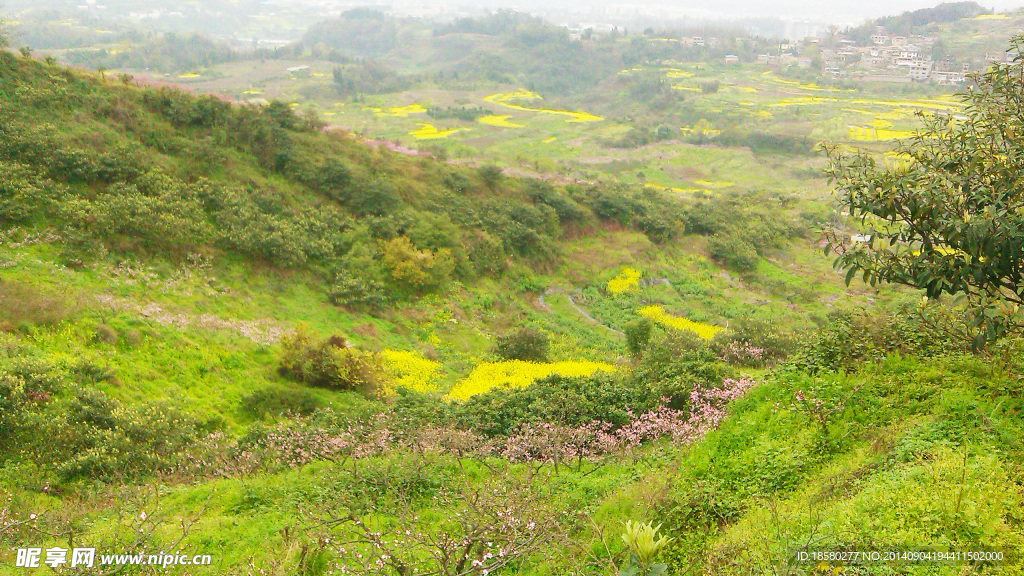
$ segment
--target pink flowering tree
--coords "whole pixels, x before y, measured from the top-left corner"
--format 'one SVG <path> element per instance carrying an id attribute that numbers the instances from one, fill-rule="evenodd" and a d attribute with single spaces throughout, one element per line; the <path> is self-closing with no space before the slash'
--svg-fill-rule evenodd
<path id="1" fill-rule="evenodd" d="M 472 485 L 468 482 L 441 490 L 425 502 L 417 500 L 412 494 L 398 492 L 387 516 L 360 511 L 350 502 L 338 502 L 306 514 L 312 539 L 330 554 L 332 566 L 338 573 L 362 576 L 390 575 L 483 576 L 540 551 L 542 543 L 546 547 L 567 531 L 567 516 L 552 509 L 542 491 L 530 481 L 517 478 L 511 474 L 500 474 L 485 482 Z"/>
<path id="2" fill-rule="evenodd" d="M 819 427 L 823 437 L 829 436 L 830 432 L 829 426 L 835 416 L 845 410 L 859 386 L 854 387 L 848 391 L 836 379 L 793 374 L 788 374 L 784 377 L 790 380 L 792 399 L 785 403 L 781 402 L 776 403 L 773 411 L 777 412 L 783 410 L 804 415 Z"/>

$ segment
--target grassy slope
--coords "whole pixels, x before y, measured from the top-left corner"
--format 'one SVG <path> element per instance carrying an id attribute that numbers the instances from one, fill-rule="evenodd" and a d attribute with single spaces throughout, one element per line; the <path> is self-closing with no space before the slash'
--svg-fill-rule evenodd
<path id="1" fill-rule="evenodd" d="M 732 407 L 724 425 L 690 449 L 659 442 L 633 458 L 610 464 L 595 472 L 548 474 L 543 481 L 555 509 L 581 512 L 570 548 L 546 550 L 510 573 L 558 574 L 588 559 L 598 563 L 605 554 L 596 525 L 612 550 L 617 550 L 622 520 L 640 518 L 662 523 L 676 541 L 666 554 L 677 574 L 688 569 L 722 574 L 789 573 L 791 552 L 803 546 L 998 548 L 1010 553 L 1024 546 L 1022 412 L 1019 359 L 1007 364 L 971 357 L 924 359 L 890 357 L 850 375 L 776 374 Z M 304 513 L 330 504 L 334 491 L 344 491 L 353 481 L 348 466 L 321 462 L 281 473 L 206 481 L 198 485 L 165 485 L 157 498 L 150 487 L 126 488 L 124 502 L 116 504 L 100 496 L 78 503 L 89 528 L 81 538 L 102 544 L 108 531 L 122 530 L 141 509 L 165 522 L 146 527 L 169 538 L 177 518 L 200 517 L 182 548 L 213 554 L 218 564 L 205 574 L 243 574 L 248 563 L 271 570 L 276 560 L 297 552 L 302 540 L 286 532 L 313 523 Z M 818 387 L 847 398 L 845 409 L 833 416 L 827 435 L 805 415 L 776 407 L 793 401 L 793 392 Z M 16 469 L 4 472 L 8 480 L 20 485 L 15 510 L 68 510 L 68 500 L 38 495 L 26 490 L 32 476 Z M 486 471 L 443 459 L 430 465 L 430 477 L 484 479 Z M 397 457 L 370 459 L 360 466 L 386 468 L 403 462 Z M 956 568 L 906 569 L 911 573 L 963 573 Z M 1021 574 L 1022 564 L 1017 561 L 1006 564 L 1003 574 Z"/>

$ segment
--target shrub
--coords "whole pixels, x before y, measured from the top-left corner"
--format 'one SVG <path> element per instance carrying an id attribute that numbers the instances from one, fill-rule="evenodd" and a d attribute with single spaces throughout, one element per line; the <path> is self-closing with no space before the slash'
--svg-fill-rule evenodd
<path id="1" fill-rule="evenodd" d="M 712 258 L 727 267 L 739 273 L 744 274 L 752 272 L 756 269 L 760 259 L 755 249 L 747 242 L 732 233 L 715 234 L 709 239 L 707 245 L 709 254 Z"/>
<path id="2" fill-rule="evenodd" d="M 41 448 L 42 456 L 52 458 L 57 464 L 57 471 L 65 481 L 83 477 L 104 480 L 111 480 L 143 476 L 157 471 L 170 469 L 182 462 L 185 449 L 199 437 L 195 421 L 171 408 L 155 405 L 126 408 L 97 390 L 85 390 L 76 395 L 63 417 L 48 425 L 44 434 L 50 440 Z"/>
<path id="3" fill-rule="evenodd" d="M 279 387 L 265 387 L 243 398 L 241 405 L 242 412 L 254 418 L 259 419 L 289 415 L 307 415 L 322 407 L 322 403 L 314 394 L 307 390 L 286 389 Z"/>
<path id="4" fill-rule="evenodd" d="M 89 385 L 104 381 L 116 382 L 116 370 L 110 367 L 97 364 L 87 359 L 83 358 L 69 368 L 69 373 L 79 384 Z"/>
<path id="5" fill-rule="evenodd" d="M 116 344 L 118 337 L 117 331 L 106 325 L 101 323 L 96 325 L 95 329 L 95 333 L 93 337 L 96 342 L 111 344 Z"/>
<path id="6" fill-rule="evenodd" d="M 519 360 L 535 362 L 548 362 L 549 340 L 546 334 L 534 328 L 525 327 L 498 337 L 495 346 L 495 354 L 506 360 Z"/>
<path id="7" fill-rule="evenodd" d="M 280 370 L 282 374 L 294 380 L 318 387 L 336 390 L 356 390 L 369 393 L 376 391 L 384 380 L 382 360 L 376 355 L 349 347 L 342 337 L 334 336 L 322 342 L 317 342 L 304 326 L 300 326 L 296 331 L 282 340 L 282 356 Z"/>
<path id="8" fill-rule="evenodd" d="M 644 383 L 602 373 L 587 377 L 549 376 L 524 387 L 509 389 L 494 389 L 471 397 L 462 404 L 453 406 L 453 418 L 462 426 L 491 437 L 510 435 L 523 423 L 545 422 L 574 426 L 596 421 L 608 423 L 616 427 L 625 425 L 631 421 L 634 414 L 640 414 L 655 409 L 659 402 L 659 390 Z"/>
<path id="9" fill-rule="evenodd" d="M 701 82 L 700 85 L 700 89 L 703 94 L 713 94 L 718 92 L 720 87 L 720 82 L 717 80 L 711 80 L 713 81 Z"/>
<path id="10" fill-rule="evenodd" d="M 481 179 L 489 189 L 494 190 L 500 182 L 502 178 L 502 170 L 500 167 L 493 165 L 485 165 L 478 168 L 478 173 Z"/>
<path id="11" fill-rule="evenodd" d="M 644 350 L 640 361 L 634 366 L 631 377 L 636 385 L 649 388 L 658 397 L 669 398 L 669 407 L 680 410 L 688 406 L 690 393 L 694 387 L 710 388 L 720 385 L 726 374 L 725 370 L 706 341 L 691 331 L 681 330 L 668 330 L 663 332 L 659 331 L 650 341 Z"/>
<path id="12" fill-rule="evenodd" d="M 0 161 L 0 223 L 7 224 L 25 222 L 43 209 L 52 208 L 52 203 L 58 199 L 64 192 L 52 183 L 37 176 L 27 167 L 17 164 L 7 164 Z"/>
<path id="13" fill-rule="evenodd" d="M 359 277 L 342 270 L 336 277 L 334 284 L 328 294 L 330 301 L 336 305 L 357 310 L 378 310 L 387 304 L 389 300 L 386 288 L 383 284 L 371 278 Z"/>
<path id="14" fill-rule="evenodd" d="M 786 358 L 796 350 L 799 343 L 797 335 L 791 331 L 783 329 L 771 320 L 739 319 L 730 330 L 720 333 L 712 342 L 712 346 L 721 360 L 734 364 L 755 367 L 771 365 Z"/>
<path id="15" fill-rule="evenodd" d="M 467 241 L 468 259 L 476 274 L 492 276 L 500 274 L 506 270 L 508 266 L 507 258 L 500 241 L 483 231 L 475 231 Z"/>
<path id="16" fill-rule="evenodd" d="M 623 329 L 626 339 L 627 350 L 634 356 L 639 356 L 650 340 L 654 325 L 653 321 L 646 317 L 642 317 L 626 323 Z"/>
<path id="17" fill-rule="evenodd" d="M 402 201 L 401 196 L 389 180 L 382 178 L 378 178 L 368 181 L 358 181 L 340 191 L 333 191 L 339 201 L 359 216 L 386 216 L 396 212 Z"/>
<path id="18" fill-rule="evenodd" d="M 526 193 L 534 203 L 547 205 L 554 210 L 560 222 L 583 222 L 587 217 L 586 209 L 570 197 L 563 191 L 546 182 L 538 180 L 528 180 L 526 186 Z"/>
<path id="19" fill-rule="evenodd" d="M 390 275 L 393 282 L 400 287 L 413 293 L 424 293 L 441 288 L 448 282 L 455 267 L 455 262 L 449 249 L 443 248 L 433 252 L 427 249 L 418 250 L 406 236 L 399 236 L 385 243 L 382 249 L 382 260 Z"/>
<path id="20" fill-rule="evenodd" d="M 25 443 L 23 433 L 39 425 L 35 414 L 62 388 L 63 382 L 59 373 L 48 363 L 32 358 L 19 358 L 7 359 L 0 357 L 0 455 L 7 456 L 7 450 L 21 448 Z"/>
<path id="21" fill-rule="evenodd" d="M 812 374 L 821 371 L 852 371 L 862 362 L 880 359 L 891 353 L 937 356 L 962 353 L 970 351 L 974 335 L 963 311 L 946 307 L 940 303 L 922 303 L 916 304 L 902 304 L 881 312 L 869 313 L 842 312 L 831 314 L 825 327 L 807 344 L 802 347 L 789 359 L 789 363 Z"/>

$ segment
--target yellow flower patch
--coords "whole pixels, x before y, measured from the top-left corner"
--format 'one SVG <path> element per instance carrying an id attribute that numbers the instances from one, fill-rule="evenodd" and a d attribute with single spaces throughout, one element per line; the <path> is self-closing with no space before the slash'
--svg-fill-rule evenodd
<path id="1" fill-rule="evenodd" d="M 702 179 L 694 180 L 694 183 L 705 188 L 715 189 L 728 187 L 734 185 L 734 183 L 730 181 L 710 181 Z"/>
<path id="2" fill-rule="evenodd" d="M 661 306 L 648 306 L 638 310 L 639 314 L 656 322 L 659 324 L 680 330 L 689 330 L 695 333 L 700 337 L 707 340 L 713 339 L 714 335 L 724 329 L 720 327 L 692 321 L 686 318 L 676 317 L 666 313 Z"/>
<path id="3" fill-rule="evenodd" d="M 522 128 L 524 125 L 509 122 L 510 115 L 488 115 L 478 118 L 478 121 L 483 124 L 491 126 L 507 128 Z"/>
<path id="4" fill-rule="evenodd" d="M 911 138 L 919 134 L 915 131 L 909 130 L 900 130 L 881 128 L 876 128 L 868 126 L 848 126 L 848 135 L 850 140 L 870 142 L 873 141 L 885 141 Z"/>
<path id="5" fill-rule="evenodd" d="M 640 271 L 629 267 L 624 267 L 617 276 L 608 281 L 606 288 L 610 294 L 615 295 L 636 291 L 639 287 L 639 280 L 641 275 Z"/>
<path id="6" fill-rule="evenodd" d="M 694 76 L 694 73 L 673 68 L 667 68 L 665 74 L 666 77 L 671 79 L 684 78 L 688 78 Z"/>
<path id="7" fill-rule="evenodd" d="M 556 374 L 565 377 L 580 377 L 589 376 L 598 371 L 612 372 L 616 370 L 615 366 L 606 363 L 587 361 L 566 361 L 550 363 L 537 363 L 518 360 L 483 363 L 475 367 L 469 375 L 458 383 L 445 397 L 450 400 L 464 400 L 474 395 L 482 393 L 496 387 L 505 388 L 516 388 L 526 386 L 539 379 Z"/>
<path id="8" fill-rule="evenodd" d="M 377 113 L 399 117 L 406 117 L 411 114 L 425 113 L 428 110 L 419 104 L 405 105 L 407 106 L 393 107 L 389 108 L 387 112 L 378 109 Z"/>
<path id="9" fill-rule="evenodd" d="M 200 74 L 192 72 L 181 74 L 178 77 L 183 79 L 196 78 L 200 77 Z"/>
<path id="10" fill-rule="evenodd" d="M 483 98 L 484 101 L 512 109 L 531 112 L 553 114 L 567 116 L 570 118 L 565 122 L 591 122 L 604 120 L 602 117 L 584 112 L 539 108 L 533 108 L 511 103 L 514 100 L 538 100 L 543 98 L 539 95 L 530 91 L 521 89 L 513 92 L 492 94 Z"/>
<path id="11" fill-rule="evenodd" d="M 418 129 L 409 132 L 410 135 L 417 139 L 425 140 L 432 139 L 441 139 L 446 138 L 450 135 L 461 130 L 460 128 L 444 130 L 439 130 L 431 124 L 422 123 Z"/>
<path id="12" fill-rule="evenodd" d="M 430 392 L 437 391 L 441 373 L 439 363 L 425 358 L 413 352 L 396 350 L 384 350 L 382 354 L 384 361 L 384 368 L 386 376 L 395 387 L 403 387 L 420 392 Z"/>

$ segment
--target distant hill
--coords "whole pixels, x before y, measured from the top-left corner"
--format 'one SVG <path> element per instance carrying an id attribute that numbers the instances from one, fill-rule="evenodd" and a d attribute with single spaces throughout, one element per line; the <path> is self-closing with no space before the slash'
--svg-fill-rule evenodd
<path id="1" fill-rule="evenodd" d="M 937 23 L 949 22 L 965 18 L 973 17 L 992 12 L 973 1 L 943 3 L 933 8 L 927 8 L 914 11 L 905 12 L 899 15 L 880 18 L 875 22 L 890 32 L 907 32 L 916 27 Z"/>
<path id="2" fill-rule="evenodd" d="M 913 11 L 908 11 L 898 15 L 882 17 L 859 26 L 848 31 L 848 36 L 865 40 L 875 33 L 877 27 L 882 27 L 887 33 L 902 34 L 910 34 L 916 29 L 930 25 L 951 22 L 965 18 L 971 18 L 992 12 L 973 0 L 969 1 L 942 3 L 932 8 L 926 8 Z"/>
<path id="3" fill-rule="evenodd" d="M 323 131 L 316 117 L 300 115 L 282 101 L 263 106 L 235 106 L 212 96 L 195 96 L 173 89 L 134 86 L 129 76 L 104 79 L 0 51 L 0 180 L 0 223 L 7 225 L 59 225 L 69 242 L 69 259 L 84 260 L 109 251 L 140 257 L 177 259 L 198 251 L 231 254 L 280 269 L 307 269 L 331 282 L 359 278 L 346 294 L 354 303 L 388 288 L 391 295 L 415 296 L 502 270 L 510 260 L 556 260 L 563 224 L 596 222 L 602 218 L 593 211 L 605 202 L 600 188 L 565 190 L 540 181 L 504 178 L 497 168 L 475 170 L 373 150 L 348 133 Z M 674 234 L 673 208 L 660 193 L 617 193 L 614 220 L 663 239 Z M 422 259 L 417 282 L 391 281 L 384 254 L 391 243 Z M 443 254 L 444 263 L 435 269 L 423 262 Z"/>

